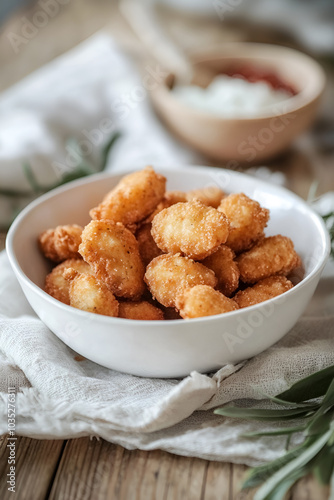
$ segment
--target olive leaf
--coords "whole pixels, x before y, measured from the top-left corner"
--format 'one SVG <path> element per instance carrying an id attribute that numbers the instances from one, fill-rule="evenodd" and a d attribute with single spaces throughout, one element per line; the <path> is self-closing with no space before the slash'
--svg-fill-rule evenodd
<path id="1" fill-rule="evenodd" d="M 304 441 L 299 445 L 288 451 L 281 457 L 269 463 L 250 470 L 242 488 L 253 488 L 264 483 L 254 496 L 254 500 L 282 500 L 289 489 L 299 479 L 311 471 L 322 484 L 331 484 L 331 500 L 334 500 L 334 365 L 319 371 L 293 384 L 289 389 L 274 397 L 266 398 L 280 407 L 273 409 L 261 409 L 243 408 L 239 406 L 227 406 L 215 410 L 216 414 L 232 418 L 242 418 L 246 420 L 254 420 L 272 422 L 277 421 L 298 420 L 302 422 L 294 426 L 265 431 L 249 433 L 244 436 L 252 439 L 265 436 L 287 436 L 287 448 L 294 433 L 303 433 Z"/>

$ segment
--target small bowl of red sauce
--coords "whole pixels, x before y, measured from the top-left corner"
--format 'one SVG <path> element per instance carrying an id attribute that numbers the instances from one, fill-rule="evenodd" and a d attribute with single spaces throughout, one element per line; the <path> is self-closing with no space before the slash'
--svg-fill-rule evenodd
<path id="1" fill-rule="evenodd" d="M 272 158 L 286 149 L 294 139 L 308 128 L 314 119 L 325 85 L 325 73 L 317 62 L 305 54 L 289 48 L 273 45 L 253 43 L 228 43 L 208 53 L 194 56 L 193 62 L 197 75 L 202 71 L 207 75 L 212 75 L 212 80 L 203 88 L 191 82 L 186 84 L 175 83 L 174 75 L 169 74 L 162 84 L 156 87 L 152 92 L 152 99 L 157 113 L 178 138 L 210 158 L 226 161 L 235 160 L 241 163 L 254 163 Z"/>

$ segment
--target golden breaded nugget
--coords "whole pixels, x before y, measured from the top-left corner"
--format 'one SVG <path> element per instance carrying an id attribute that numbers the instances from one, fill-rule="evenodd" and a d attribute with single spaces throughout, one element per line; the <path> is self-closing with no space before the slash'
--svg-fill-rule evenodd
<path id="1" fill-rule="evenodd" d="M 168 254 L 159 256 L 152 260 L 146 269 L 145 280 L 153 297 L 166 307 L 175 307 L 175 301 L 176 295 L 180 293 L 183 289 L 200 284 L 206 284 L 213 287 L 218 283 L 213 271 L 207 268 L 201 264 L 179 254 Z"/>
<path id="2" fill-rule="evenodd" d="M 246 289 L 238 292 L 233 298 L 240 308 L 251 306 L 255 304 L 260 303 L 267 300 L 282 294 L 293 287 L 293 285 L 286 277 L 282 276 L 273 276 L 268 278 L 265 278 L 259 281 L 253 286 Z"/>
<path id="3" fill-rule="evenodd" d="M 172 253 L 181 253 L 193 259 L 200 260 L 210 255 L 222 244 L 226 242 L 229 232 L 229 224 L 226 216 L 215 209 L 196 200 L 191 202 L 174 204 L 170 207 L 163 210 L 155 216 L 152 222 L 152 236 L 158 247 L 165 252 Z"/>
<path id="4" fill-rule="evenodd" d="M 137 231 L 135 235 L 139 245 L 139 250 L 140 254 L 145 266 L 147 266 L 152 259 L 162 254 L 162 252 L 157 246 L 151 234 L 151 223 L 143 223 Z"/>
<path id="5" fill-rule="evenodd" d="M 127 224 L 125 227 L 133 234 L 135 234 L 137 230 L 139 225 L 135 223 L 130 223 L 132 224 Z"/>
<path id="6" fill-rule="evenodd" d="M 72 268 L 83 274 L 91 275 L 93 272 L 89 265 L 81 259 L 69 259 L 56 266 L 46 277 L 45 286 L 45 291 L 50 295 L 56 299 L 68 305 L 70 304 L 69 293 L 69 284 L 63 276 L 65 269 Z"/>
<path id="7" fill-rule="evenodd" d="M 111 292 L 120 297 L 138 299 L 144 291 L 145 287 L 143 279 L 145 269 L 139 253 L 138 243 L 134 235 L 120 223 L 116 223 L 112 221 L 102 220 L 98 221 L 91 221 L 84 229 L 82 235 L 82 242 L 79 248 L 79 252 L 87 263 L 91 266 L 97 279 L 105 283 Z"/>
<path id="8" fill-rule="evenodd" d="M 287 275 L 301 263 L 298 255 L 295 251 L 293 243 L 290 238 L 280 235 L 269 237 L 262 240 L 248 251 L 239 255 L 236 260 L 240 273 L 240 279 L 245 283 L 255 283 L 264 278 L 276 275 Z"/>
<path id="9" fill-rule="evenodd" d="M 94 276 L 90 275 L 80 274 L 76 269 L 70 268 L 64 271 L 64 277 L 69 283 L 69 288 L 70 306 L 89 312 L 108 316 L 117 317 L 119 307 L 118 302 L 113 294 L 112 294 L 104 283 L 98 281 Z"/>
<path id="10" fill-rule="evenodd" d="M 209 316 L 215 315 L 232 311 L 238 309 L 238 306 L 233 299 L 228 298 L 218 291 L 214 290 L 212 287 L 205 285 L 199 285 L 186 289 L 176 296 L 176 306 L 179 310 L 182 318 L 187 319 Z"/>
<path id="11" fill-rule="evenodd" d="M 222 293 L 228 297 L 230 297 L 234 291 L 238 288 L 239 282 L 239 275 L 240 275 L 238 267 L 234 260 L 235 256 L 234 252 L 230 248 L 225 245 L 221 245 L 215 253 L 203 260 L 203 264 L 208 268 L 213 270 L 218 280 L 218 288 Z"/>
<path id="12" fill-rule="evenodd" d="M 221 201 L 225 195 L 221 189 L 216 186 L 209 186 L 204 188 L 192 190 L 186 193 L 186 201 L 192 201 L 196 199 L 206 205 L 215 208 L 219 206 Z"/>
<path id="13" fill-rule="evenodd" d="M 149 215 L 163 198 L 165 191 L 166 178 L 156 173 L 151 166 L 123 177 L 116 187 L 108 193 L 98 207 L 92 209 L 90 212 L 92 219 L 97 220 L 105 219 L 117 222 L 121 222 L 125 225 L 131 224 L 142 220 Z"/>
<path id="14" fill-rule="evenodd" d="M 43 254 L 49 259 L 55 262 L 61 262 L 67 259 L 80 258 L 78 252 L 78 248 L 81 242 L 81 235 L 83 228 L 75 224 L 69 225 L 58 226 L 54 229 L 49 229 L 40 234 L 38 240 L 39 246 Z"/>
<path id="15" fill-rule="evenodd" d="M 184 202 L 186 202 L 186 193 L 185 193 L 181 191 L 166 191 L 165 195 L 163 199 L 157 206 L 153 212 L 145 219 L 145 222 L 152 222 L 153 218 L 164 209 L 169 207 L 177 203 Z"/>
<path id="16" fill-rule="evenodd" d="M 226 244 L 228 246 L 237 253 L 247 250 L 253 246 L 258 240 L 264 236 L 264 229 L 269 219 L 269 210 L 261 207 L 259 203 L 251 199 L 242 193 L 232 194 L 223 199 L 217 209 L 226 215 L 230 223 L 230 232 Z"/>
<path id="17" fill-rule="evenodd" d="M 120 302 L 119 307 L 119 317 L 121 318 L 137 320 L 164 320 L 164 316 L 162 311 L 148 302 L 144 301 L 140 301 L 138 302 Z"/>
<path id="18" fill-rule="evenodd" d="M 189 201 L 187 199 L 187 193 L 186 193 L 182 191 L 172 190 L 174 191 L 166 191 L 164 198 L 164 201 L 170 206 L 177 203 Z"/>

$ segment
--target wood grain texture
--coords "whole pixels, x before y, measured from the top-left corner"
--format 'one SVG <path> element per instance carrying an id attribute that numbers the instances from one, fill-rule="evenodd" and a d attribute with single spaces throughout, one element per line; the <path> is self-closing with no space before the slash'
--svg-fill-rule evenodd
<path id="1" fill-rule="evenodd" d="M 7 474 L 9 473 L 7 439 L 7 435 L 1 438 L 0 447 L 0 496 L 1 500 L 7 500 L 15 498 L 21 500 L 43 500 L 47 498 L 49 489 L 54 477 L 63 448 L 64 440 L 46 440 L 42 441 L 23 437 L 17 437 L 16 446 L 16 482 L 15 493 L 8 491 Z"/>
<path id="2" fill-rule="evenodd" d="M 209 462 L 207 469 L 203 498 L 206 500 L 217 500 L 217 496 L 219 495 L 219 500 L 232 500 L 232 477 L 233 465 L 228 463 L 213 462 Z"/>
<path id="3" fill-rule="evenodd" d="M 299 481 L 293 488 L 291 494 L 291 500 L 327 500 L 329 497 L 329 488 L 321 485 L 311 476 L 309 475 Z"/>
<path id="4" fill-rule="evenodd" d="M 185 500 L 214 500 L 218 498 L 222 500 L 228 500 L 232 499 L 230 491 L 232 466 L 228 464 L 208 461 L 196 458 L 181 457 L 158 450 L 147 452 L 138 450 L 130 451 L 102 440 L 98 441 L 86 438 L 67 441 L 50 494 L 50 500 L 68 499 L 73 500 L 94 498 L 98 500 L 108 498 L 115 500 Z"/>

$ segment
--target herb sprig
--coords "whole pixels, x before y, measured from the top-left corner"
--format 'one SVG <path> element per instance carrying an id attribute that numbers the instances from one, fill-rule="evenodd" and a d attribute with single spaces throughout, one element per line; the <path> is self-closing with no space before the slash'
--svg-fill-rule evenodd
<path id="1" fill-rule="evenodd" d="M 215 413 L 227 417 L 270 422 L 298 420 L 298 425 L 271 431 L 257 432 L 244 435 L 249 438 L 262 436 L 286 436 L 288 447 L 292 434 L 303 432 L 304 440 L 301 444 L 288 451 L 281 457 L 268 464 L 251 469 L 243 485 L 243 489 L 256 487 L 262 484 L 261 488 L 255 493 L 254 500 L 282 500 L 287 492 L 296 481 L 308 473 L 312 472 L 321 484 L 331 484 L 332 489 L 331 498 L 334 499 L 334 364 L 303 379 L 294 384 L 291 388 L 275 397 L 269 397 L 268 399 L 280 406 L 280 409 L 252 409 L 233 406 L 228 406 L 215 410 Z"/>
<path id="2" fill-rule="evenodd" d="M 42 186 L 37 180 L 29 163 L 24 163 L 22 167 L 27 180 L 32 190 L 13 190 L 0 188 L 0 195 L 11 198 L 16 198 L 29 199 L 34 195 L 40 195 L 69 182 L 104 170 L 106 166 L 109 153 L 112 147 L 121 135 L 120 132 L 115 132 L 103 147 L 101 154 L 100 163 L 97 169 L 90 165 L 86 160 L 80 151 L 80 148 L 74 139 L 69 139 L 68 143 L 75 148 L 79 159 L 78 163 L 75 168 L 64 174 L 59 181 L 51 184 Z"/>
<path id="3" fill-rule="evenodd" d="M 334 258 L 334 211 L 332 211 L 327 214 L 323 215 L 322 216 L 328 230 L 331 242 L 331 257 Z"/>

